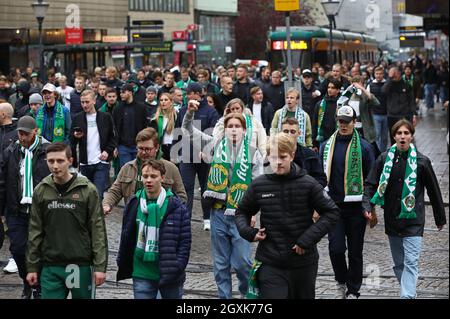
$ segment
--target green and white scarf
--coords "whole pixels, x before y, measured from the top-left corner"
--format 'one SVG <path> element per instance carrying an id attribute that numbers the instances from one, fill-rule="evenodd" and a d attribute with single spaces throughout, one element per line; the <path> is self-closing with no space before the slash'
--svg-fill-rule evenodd
<path id="1" fill-rule="evenodd" d="M 64 142 L 65 125 L 64 110 L 62 104 L 58 101 L 56 101 L 54 107 L 55 108 L 54 113 L 54 122 L 53 137 L 51 142 Z M 36 122 L 38 129 L 38 134 L 42 136 L 45 129 L 45 123 L 48 117 L 45 115 L 46 103 L 38 111 L 36 117 Z"/>
<path id="2" fill-rule="evenodd" d="M 255 259 L 253 263 L 252 267 L 250 271 L 248 283 L 248 290 L 246 295 L 246 299 L 261 299 L 260 294 L 259 283 L 257 279 L 257 272 L 262 264 L 263 263 Z"/>
<path id="3" fill-rule="evenodd" d="M 22 198 L 20 202 L 22 204 L 32 204 L 33 189 L 34 189 L 32 173 L 32 167 L 33 151 L 38 147 L 40 139 L 37 135 L 33 144 L 28 148 L 21 146 L 20 148 L 21 152 L 25 154 L 24 160 L 23 161 L 24 171 L 22 183 Z M 19 141 L 16 142 L 19 144 Z"/>
<path id="4" fill-rule="evenodd" d="M 320 143 L 321 142 L 324 140 L 323 131 L 322 125 L 324 116 L 326 109 L 326 101 L 324 97 L 321 102 L 319 106 L 318 121 L 318 129 L 317 134 L 316 141 Z"/>
<path id="5" fill-rule="evenodd" d="M 355 130 L 354 130 L 351 141 L 347 148 L 345 161 L 344 182 L 344 187 L 345 195 L 344 202 L 358 202 L 362 201 L 363 193 L 362 157 L 361 146 L 359 133 Z M 331 171 L 334 149 L 338 131 L 336 131 L 330 138 L 325 145 L 323 159 L 324 171 L 327 177 L 327 181 L 330 182 Z M 328 192 L 328 185 L 326 189 Z"/>
<path id="6" fill-rule="evenodd" d="M 306 118 L 305 113 L 300 106 L 297 106 L 296 109 L 295 113 L 295 117 L 298 121 L 299 122 L 300 134 L 297 141 L 299 143 L 303 146 L 306 146 Z M 286 104 L 282 109 L 280 113 L 280 115 L 278 119 L 278 131 L 281 131 L 282 125 L 283 120 L 286 118 L 288 110 L 288 106 Z"/>
<path id="7" fill-rule="evenodd" d="M 417 152 L 414 145 L 410 143 L 410 147 L 408 151 L 408 156 L 403 187 L 402 191 L 401 210 L 399 216 L 396 218 L 412 219 L 416 219 L 415 204 L 415 191 L 417 179 Z M 371 200 L 371 203 L 381 206 L 384 206 L 384 195 L 387 187 L 394 162 L 393 163 L 397 146 L 393 145 L 388 152 L 379 181 L 379 185 L 375 194 Z"/>
<path id="8" fill-rule="evenodd" d="M 146 262 L 156 262 L 159 258 L 159 231 L 161 223 L 167 211 L 169 199 L 173 194 L 169 189 L 167 192 L 162 187 L 156 203 L 148 203 L 147 195 L 145 189 L 139 190 L 136 194 L 136 196 L 139 201 L 138 210 L 136 220 L 139 226 L 138 227 L 137 242 L 135 252 L 136 256 Z"/>
<path id="9" fill-rule="evenodd" d="M 414 76 L 412 73 L 409 80 L 407 79 L 405 73 L 402 77 L 403 80 L 412 88 L 413 88 L 414 82 Z"/>
<path id="10" fill-rule="evenodd" d="M 241 143 L 235 162 L 231 178 L 231 185 L 229 179 L 229 173 L 231 166 L 230 142 L 227 137 L 223 138 L 215 152 L 208 177 L 207 188 L 203 195 L 204 198 L 212 198 L 226 202 L 226 209 L 224 214 L 234 216 L 236 208 L 243 197 L 252 179 L 252 162 L 250 158 L 250 149 L 249 145 L 251 140 L 252 124 L 250 116 L 246 116 L 246 120 L 247 126 L 246 135 Z"/>

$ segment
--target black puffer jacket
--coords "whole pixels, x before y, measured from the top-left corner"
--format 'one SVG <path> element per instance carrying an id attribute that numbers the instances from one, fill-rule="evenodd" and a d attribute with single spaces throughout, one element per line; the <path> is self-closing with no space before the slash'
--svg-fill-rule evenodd
<path id="1" fill-rule="evenodd" d="M 323 189 L 319 183 L 296 164 L 292 164 L 290 174 L 281 176 L 274 174 L 267 174 L 259 176 L 252 182 L 240 203 L 236 213 L 236 224 L 241 236 L 248 241 L 253 241 L 258 229 L 249 226 L 251 217 L 261 210 L 261 228 L 265 228 L 266 239 L 260 242 L 257 249 L 255 258 L 263 263 L 282 268 L 296 268 L 316 262 L 319 257 L 316 245 L 318 241 L 332 229 L 339 219 L 339 209 Z M 307 252 L 301 256 L 295 253 L 292 247 L 296 244 Z M 313 222 L 312 217 L 315 209 L 321 216 L 317 223 Z"/>
<path id="2" fill-rule="evenodd" d="M 13 123 L 6 125 L 1 125 L 0 128 L 0 148 L 1 146 L 0 155 L 0 164 L 3 156 L 3 152 L 10 144 L 18 139 L 17 128 L 17 122 L 13 122 Z"/>
<path id="3" fill-rule="evenodd" d="M 444 206 L 441 193 L 438 182 L 429 159 L 418 151 L 417 154 L 417 180 L 415 192 L 415 209 L 417 218 L 413 219 L 397 219 L 399 214 L 406 167 L 406 155 L 400 156 L 397 151 L 394 158 L 394 163 L 385 193 L 384 206 L 385 234 L 402 237 L 411 236 L 423 236 L 425 221 L 424 188 L 426 187 L 432 205 L 435 222 L 438 226 L 446 224 L 446 218 Z M 370 201 L 378 188 L 379 180 L 387 156 L 387 152 L 383 152 L 378 158 L 368 177 L 365 181 L 363 203 L 363 207 L 365 211 L 371 211 L 371 206 Z"/>

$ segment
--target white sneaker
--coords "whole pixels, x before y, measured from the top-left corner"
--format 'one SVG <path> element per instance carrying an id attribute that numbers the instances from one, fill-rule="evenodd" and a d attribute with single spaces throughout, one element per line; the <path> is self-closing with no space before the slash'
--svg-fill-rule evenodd
<path id="1" fill-rule="evenodd" d="M 13 258 L 9 258 L 9 262 L 8 263 L 3 269 L 4 272 L 7 273 L 17 273 L 18 271 L 18 269 L 15 260 Z"/>
<path id="2" fill-rule="evenodd" d="M 204 221 L 204 225 L 203 230 L 208 231 L 210 230 L 210 221 L 209 219 L 205 219 Z"/>
<path id="3" fill-rule="evenodd" d="M 350 293 L 350 295 L 349 293 L 346 297 L 346 299 L 357 299 L 359 298 L 355 295 Z"/>
<path id="4" fill-rule="evenodd" d="M 346 284 L 338 284 L 340 283 L 336 284 L 336 289 L 337 289 L 334 296 L 334 299 L 346 299 Z"/>

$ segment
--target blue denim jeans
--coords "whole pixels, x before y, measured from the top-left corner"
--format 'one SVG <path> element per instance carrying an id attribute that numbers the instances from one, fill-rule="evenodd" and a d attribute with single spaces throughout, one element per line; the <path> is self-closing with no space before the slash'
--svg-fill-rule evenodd
<path id="1" fill-rule="evenodd" d="M 101 200 L 103 199 L 104 192 L 107 190 L 109 182 L 109 174 L 110 164 L 99 163 L 92 165 L 80 165 L 80 169 L 82 174 L 88 178 L 96 187 L 98 193 Z"/>
<path id="2" fill-rule="evenodd" d="M 120 165 L 120 167 L 124 166 L 126 163 L 135 159 L 136 159 L 137 154 L 137 150 L 135 146 L 130 147 L 122 145 L 118 145 L 117 149 L 118 149 Z"/>
<path id="3" fill-rule="evenodd" d="M 251 244 L 239 235 L 235 222 L 235 217 L 224 215 L 224 210 L 214 208 L 211 212 L 211 237 L 214 273 L 216 283 L 218 287 L 218 296 L 222 299 L 232 299 L 232 293 L 231 266 L 235 270 L 239 283 L 238 287 L 241 294 L 245 295 L 248 288 L 249 273 L 252 265 L 251 252 Z"/>
<path id="4" fill-rule="evenodd" d="M 383 115 L 373 114 L 374 124 L 375 124 L 376 138 L 376 143 L 378 147 L 378 148 L 381 153 L 387 150 L 388 138 L 388 124 L 387 115 Z"/>
<path id="5" fill-rule="evenodd" d="M 436 89 L 436 84 L 426 84 L 424 85 L 425 97 L 426 105 L 428 109 L 434 108 L 434 97 Z"/>
<path id="6" fill-rule="evenodd" d="M 135 299 L 157 299 L 158 292 L 160 292 L 162 299 L 182 299 L 183 291 L 183 283 L 169 286 L 160 287 L 157 281 L 150 280 L 138 278 L 133 278 L 133 290 Z"/>
<path id="7" fill-rule="evenodd" d="M 403 237 L 393 236 L 389 235 L 389 240 L 391 252 L 394 263 L 393 269 L 401 287 L 400 298 L 405 299 L 412 299 L 416 298 L 416 289 L 418 277 L 418 263 L 422 245 L 422 237 L 420 236 Z"/>

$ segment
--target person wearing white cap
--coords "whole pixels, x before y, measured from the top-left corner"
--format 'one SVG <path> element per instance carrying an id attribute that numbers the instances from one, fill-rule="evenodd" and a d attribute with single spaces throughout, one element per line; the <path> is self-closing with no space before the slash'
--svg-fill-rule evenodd
<path id="1" fill-rule="evenodd" d="M 337 224 L 328 234 L 330 259 L 332 264 L 337 284 L 337 291 L 335 297 L 339 299 L 354 299 L 359 298 L 359 290 L 362 284 L 363 266 L 363 247 L 366 224 L 366 219 L 364 218 L 362 205 L 364 180 L 368 175 L 375 161 L 372 147 L 368 142 L 361 138 L 355 127 L 356 121 L 356 113 L 350 106 L 346 105 L 337 110 L 338 130 L 327 140 L 321 146 L 319 158 L 322 162 L 323 169 L 327 177 L 327 185 L 325 189 L 341 210 L 340 218 Z M 345 255 L 348 245 L 348 263 Z"/>
<path id="2" fill-rule="evenodd" d="M 41 92 L 45 103 L 38 111 L 36 115 L 36 121 L 38 129 L 38 134 L 44 137 L 51 142 L 62 142 L 69 144 L 68 139 L 70 135 L 71 123 L 70 111 L 57 100 L 56 86 L 48 82 L 43 88 Z"/>

